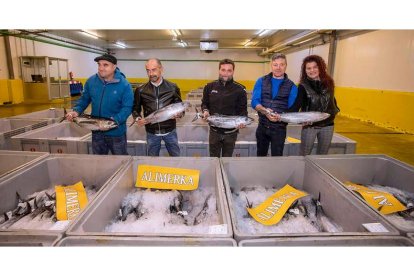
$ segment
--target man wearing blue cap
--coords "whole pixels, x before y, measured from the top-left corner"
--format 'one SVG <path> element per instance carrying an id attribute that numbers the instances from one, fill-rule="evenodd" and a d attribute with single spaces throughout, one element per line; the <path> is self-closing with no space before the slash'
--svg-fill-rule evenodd
<path id="1" fill-rule="evenodd" d="M 133 101 L 133 92 L 130 83 L 126 80 L 125 76 L 117 67 L 117 58 L 109 54 L 105 54 L 94 59 L 98 64 L 98 73 L 92 76 L 86 81 L 82 95 L 71 112 L 67 113 L 66 118 L 70 121 L 81 114 L 87 107 L 91 103 L 92 110 L 91 115 L 96 117 L 111 118 L 117 123 L 118 127 L 105 131 L 92 131 L 92 149 L 94 154 L 106 155 L 110 152 L 115 155 L 127 155 L 126 128 L 126 121 L 132 111 Z"/>

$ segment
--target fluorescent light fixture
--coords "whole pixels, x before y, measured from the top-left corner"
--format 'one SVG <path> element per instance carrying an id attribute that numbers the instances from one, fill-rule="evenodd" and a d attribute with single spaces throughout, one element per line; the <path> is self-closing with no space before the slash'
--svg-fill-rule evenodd
<path id="1" fill-rule="evenodd" d="M 181 36 L 181 34 L 180 30 L 176 29 L 171 29 L 170 31 L 172 35 L 176 37 Z"/>
<path id="2" fill-rule="evenodd" d="M 180 40 L 179 43 L 182 47 L 187 47 L 188 45 L 188 43 L 182 40 Z"/>
<path id="3" fill-rule="evenodd" d="M 86 31 L 85 30 L 81 30 L 81 33 L 86 36 L 96 39 L 100 38 L 96 35 Z"/>
<path id="4" fill-rule="evenodd" d="M 252 40 L 251 39 L 247 40 L 244 44 L 244 47 L 246 47 L 250 45 L 251 43 L 252 45 Z"/>
<path id="5" fill-rule="evenodd" d="M 266 29 L 262 29 L 262 31 L 261 29 L 257 35 L 260 37 L 263 36 L 269 32 L 271 30 Z"/>
<path id="6" fill-rule="evenodd" d="M 126 47 L 126 45 L 120 42 L 115 42 L 114 45 L 116 45 L 118 47 L 125 49 Z"/>

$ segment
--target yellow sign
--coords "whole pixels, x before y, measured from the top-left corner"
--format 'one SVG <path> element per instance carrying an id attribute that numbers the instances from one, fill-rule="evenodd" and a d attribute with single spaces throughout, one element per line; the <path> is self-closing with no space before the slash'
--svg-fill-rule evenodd
<path id="1" fill-rule="evenodd" d="M 71 220 L 75 218 L 86 206 L 88 204 L 88 200 L 86 192 L 83 185 L 82 181 L 81 181 L 73 185 L 67 186 L 55 186 L 56 196 L 56 216 L 57 220 Z"/>
<path id="2" fill-rule="evenodd" d="M 194 190 L 198 188 L 200 170 L 183 169 L 181 168 L 164 167 L 148 165 L 139 165 L 137 171 L 136 187 L 151 188 L 161 189 L 182 190 Z"/>
<path id="3" fill-rule="evenodd" d="M 366 202 L 371 206 L 376 209 L 382 214 L 391 214 L 397 212 L 406 210 L 406 207 L 402 204 L 391 194 L 386 192 L 370 189 L 364 186 L 360 185 L 348 181 L 344 183 L 346 187 L 356 192 L 361 195 Z"/>
<path id="4" fill-rule="evenodd" d="M 288 136 L 286 139 L 287 142 L 292 143 L 301 143 L 301 141 L 302 140 L 298 139 Z"/>
<path id="5" fill-rule="evenodd" d="M 270 226 L 278 223 L 282 218 L 292 204 L 298 199 L 304 196 L 309 195 L 307 193 L 296 189 L 287 184 L 284 187 L 272 195 L 268 198 L 262 203 L 258 206 L 254 208 L 247 208 L 247 210 L 252 217 L 261 224 Z"/>

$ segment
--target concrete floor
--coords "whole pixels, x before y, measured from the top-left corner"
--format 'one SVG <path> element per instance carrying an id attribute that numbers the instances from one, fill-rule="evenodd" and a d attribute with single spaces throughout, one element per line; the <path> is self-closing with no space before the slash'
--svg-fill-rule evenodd
<path id="1" fill-rule="evenodd" d="M 356 153 L 359 154 L 385 154 L 412 165 L 414 165 L 414 134 L 407 134 L 376 126 L 370 123 L 361 122 L 361 121 L 340 116 L 335 119 L 335 132 L 347 137 L 357 142 Z M 0 118 L 23 114 L 46 109 L 53 107 L 58 108 L 71 108 L 78 97 L 71 98 L 66 98 L 57 103 L 15 104 L 17 105 L 4 105 L 0 106 Z"/>

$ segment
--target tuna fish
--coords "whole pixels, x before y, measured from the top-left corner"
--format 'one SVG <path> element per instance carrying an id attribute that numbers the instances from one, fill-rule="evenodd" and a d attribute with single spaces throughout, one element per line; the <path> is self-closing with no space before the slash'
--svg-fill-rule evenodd
<path id="1" fill-rule="evenodd" d="M 237 127 L 242 124 L 247 125 L 251 124 L 251 123 L 255 120 L 251 118 L 246 116 L 237 116 L 217 115 L 211 115 L 206 118 L 207 122 L 212 126 L 222 128 L 229 129 L 233 129 Z M 198 112 L 197 107 L 196 109 L 196 115 L 192 121 L 194 122 L 195 121 L 200 118 L 203 118 L 203 115 Z"/>
<path id="2" fill-rule="evenodd" d="M 194 221 L 193 225 L 197 225 L 203 222 L 207 216 L 208 215 L 209 203 L 208 203 L 212 195 L 213 194 L 209 194 L 206 199 L 201 210 L 195 218 Z"/>
<path id="3" fill-rule="evenodd" d="M 326 113 L 319 112 L 313 111 L 309 111 L 311 112 L 292 112 L 279 114 L 281 117 L 281 121 L 288 123 L 298 124 L 307 123 L 312 123 L 324 120 L 330 116 L 330 114 Z"/>
<path id="4" fill-rule="evenodd" d="M 138 196 L 137 197 L 135 193 L 130 193 L 124 198 L 122 202 L 121 207 L 119 210 L 119 220 L 124 221 L 126 220 L 129 214 L 134 213 L 137 219 L 141 217 L 143 215 L 142 206 L 143 206 L 142 201 L 142 195 Z"/>
<path id="5" fill-rule="evenodd" d="M 146 122 L 150 124 L 153 124 L 165 121 L 173 118 L 182 113 L 189 107 L 189 103 L 187 102 L 178 102 L 161 108 L 150 114 L 146 117 L 145 118 Z M 136 121 L 135 119 L 130 126 L 132 126 Z"/>
<path id="6" fill-rule="evenodd" d="M 73 122 L 80 126 L 81 127 L 86 128 L 92 131 L 98 130 L 103 131 L 107 131 L 114 128 L 118 127 L 118 124 L 112 119 L 101 117 L 97 117 L 87 114 L 82 114 L 77 117 L 73 118 Z M 61 121 L 65 120 L 67 112 L 65 108 L 64 111 L 64 116 L 62 120 Z"/>

